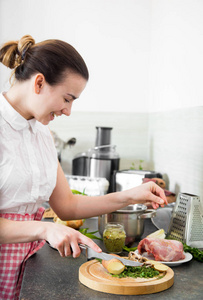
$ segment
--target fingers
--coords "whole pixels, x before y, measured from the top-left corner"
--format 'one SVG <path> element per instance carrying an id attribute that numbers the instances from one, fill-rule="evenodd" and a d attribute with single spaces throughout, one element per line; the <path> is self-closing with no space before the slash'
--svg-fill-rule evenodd
<path id="1" fill-rule="evenodd" d="M 152 195 L 151 193 L 150 198 L 149 200 L 153 202 L 154 202 L 159 205 L 163 205 L 164 204 L 164 200 L 161 198 L 153 194 Z"/>
<path id="2" fill-rule="evenodd" d="M 71 242 L 71 243 L 67 240 L 68 241 L 63 241 L 57 248 L 58 251 L 61 257 L 65 257 L 70 256 L 72 255 L 75 258 L 79 256 L 81 252 L 80 248 L 79 247 L 77 242 Z"/>
<path id="3" fill-rule="evenodd" d="M 73 244 L 73 250 L 69 243 L 64 243 L 60 245 L 57 250 L 58 250 L 59 253 L 61 257 L 67 257 L 72 255 L 75 258 L 79 256 L 81 251 L 80 250 L 78 246 L 78 250 Z"/>
<path id="4" fill-rule="evenodd" d="M 64 244 L 65 243 L 62 243 L 58 245 L 59 246 L 55 248 L 58 250 L 58 251 L 61 257 L 65 257 Z"/>
<path id="5" fill-rule="evenodd" d="M 164 202 L 161 206 L 164 207 L 164 203 L 166 205 L 168 205 L 168 202 L 166 197 L 165 194 L 164 190 L 160 188 L 159 193 L 159 198 L 160 196 L 162 200 L 163 198 Z"/>
<path id="6" fill-rule="evenodd" d="M 75 258 L 79 257 L 81 252 L 81 250 L 79 246 L 77 241 L 73 242 L 70 243 L 72 244 L 67 243 L 63 243 L 59 248 L 58 246 L 58 250 L 61 256 L 63 257 L 72 255 Z M 87 245 L 93 249 L 97 252 L 102 252 L 101 248 L 97 246 L 94 242 L 88 239 L 87 239 L 82 243 L 86 245 Z"/>
<path id="7" fill-rule="evenodd" d="M 160 207 L 160 206 L 163 207 L 168 204 L 165 194 L 164 190 L 161 188 L 155 183 L 151 181 L 150 182 L 142 184 L 139 188 L 143 187 L 145 191 L 142 197 L 143 201 L 142 201 L 145 205 L 150 206 L 154 209 L 156 209 Z M 145 193 L 145 197 L 144 195 Z"/>
<path id="8" fill-rule="evenodd" d="M 70 256 L 72 255 L 72 251 L 71 247 L 69 243 L 65 243 L 64 246 L 64 256 L 67 256 L 65 257 Z"/>
<path id="9" fill-rule="evenodd" d="M 71 256 L 71 255 L 75 258 L 79 256 L 81 252 L 81 251 L 78 245 L 77 239 L 75 237 L 73 238 L 65 237 L 62 241 L 58 246 L 57 249 L 60 255 L 63 257 Z"/>
<path id="10" fill-rule="evenodd" d="M 55 247 L 58 251 L 61 256 L 64 257 L 72 255 L 75 258 L 79 256 L 80 256 L 81 250 L 78 244 L 79 243 L 84 244 L 90 247 L 96 251 L 96 252 L 100 252 L 102 251 L 99 246 L 95 243 L 89 238 L 77 231 L 71 228 L 68 228 L 63 225 L 57 228 L 60 230 L 60 238 L 59 235 L 59 231 L 58 234 L 58 241 L 55 245 Z"/>
<path id="11" fill-rule="evenodd" d="M 167 199 L 165 195 L 164 190 L 158 186 L 158 185 L 153 182 L 150 182 L 151 186 L 150 187 L 151 193 L 150 197 L 149 201 L 150 200 L 157 203 L 158 204 L 162 207 L 163 207 L 168 204 Z"/>
<path id="12" fill-rule="evenodd" d="M 79 256 L 80 256 L 81 250 L 78 244 L 79 243 L 84 244 L 88 246 L 97 252 L 102 252 L 101 248 L 95 243 L 90 239 L 86 237 L 83 235 L 81 235 L 79 239 L 74 242 L 71 243 L 72 255 L 75 258 Z"/>
<path id="13" fill-rule="evenodd" d="M 56 246 L 56 248 L 58 251 L 61 257 L 70 256 L 72 253 L 69 240 L 67 237 L 64 237 Z"/>
<path id="14" fill-rule="evenodd" d="M 76 258 L 80 256 L 81 251 L 79 247 L 78 242 L 74 241 L 76 242 L 72 242 L 71 245 L 71 250 L 72 250 L 70 254 L 68 255 L 72 254 L 73 257 Z"/>
<path id="15" fill-rule="evenodd" d="M 152 205 L 153 209 L 157 209 L 159 206 L 160 205 L 154 202 L 152 202 Z"/>
<path id="16" fill-rule="evenodd" d="M 88 238 L 83 235 L 82 236 L 80 240 L 80 243 L 82 243 L 88 246 L 97 252 L 102 252 L 102 249 L 92 240 Z"/>

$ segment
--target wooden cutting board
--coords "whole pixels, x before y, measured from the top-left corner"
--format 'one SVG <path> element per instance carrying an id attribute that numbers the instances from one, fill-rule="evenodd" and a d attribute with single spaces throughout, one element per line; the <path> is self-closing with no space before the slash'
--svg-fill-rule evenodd
<path id="1" fill-rule="evenodd" d="M 173 285 L 174 281 L 174 273 L 172 269 L 168 268 L 167 272 L 163 273 L 164 277 L 159 279 L 156 277 L 148 279 L 138 278 L 116 278 L 111 276 L 102 265 L 101 263 L 96 260 L 92 260 L 87 262 L 82 265 L 79 270 L 79 281 L 86 286 L 94 290 L 107 293 L 125 295 L 136 295 L 156 293 L 165 290 L 169 288 Z"/>

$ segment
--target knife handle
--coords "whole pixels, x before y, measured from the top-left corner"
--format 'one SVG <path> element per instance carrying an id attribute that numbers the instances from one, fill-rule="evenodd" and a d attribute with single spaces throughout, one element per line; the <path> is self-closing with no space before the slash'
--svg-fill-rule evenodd
<path id="1" fill-rule="evenodd" d="M 78 244 L 81 250 L 81 253 L 86 256 L 87 259 L 88 257 L 88 252 L 87 254 L 88 248 L 86 245 L 82 244 L 78 243 L 80 244 Z"/>

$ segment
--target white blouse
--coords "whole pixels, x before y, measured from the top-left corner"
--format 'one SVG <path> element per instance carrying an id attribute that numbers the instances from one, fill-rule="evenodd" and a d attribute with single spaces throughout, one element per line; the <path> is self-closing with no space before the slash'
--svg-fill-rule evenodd
<path id="1" fill-rule="evenodd" d="M 48 201 L 56 184 L 57 168 L 58 163 L 57 154 L 52 136 L 48 127 L 42 124 L 34 119 L 28 120 L 25 119 L 12 107 L 1 93 L 0 96 L 0 213 L 6 213 L 31 214 L 36 212 L 43 202 Z"/>

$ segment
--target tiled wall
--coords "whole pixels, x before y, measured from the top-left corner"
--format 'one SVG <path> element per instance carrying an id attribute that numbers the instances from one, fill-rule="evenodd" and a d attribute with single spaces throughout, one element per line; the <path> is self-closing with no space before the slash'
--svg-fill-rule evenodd
<path id="1" fill-rule="evenodd" d="M 150 167 L 160 171 L 164 174 L 164 178 L 168 183 L 168 188 L 176 193 L 181 192 L 185 192 L 200 195 L 203 202 L 203 120 L 203 106 L 200 107 L 197 107 L 181 109 L 165 112 L 155 113 L 151 113 L 149 119 L 149 135 L 150 151 L 149 155 Z"/>
<path id="2" fill-rule="evenodd" d="M 194 107 L 165 112 L 149 113 L 106 113 L 98 112 L 92 113 L 73 112 L 70 117 L 59 117 L 50 124 L 50 128 L 56 132 L 63 140 L 67 140 L 72 137 L 76 137 L 77 141 L 76 145 L 71 148 L 66 148 L 63 152 L 62 160 L 64 164 L 64 168 L 69 174 L 71 171 L 71 160 L 77 153 L 85 151 L 94 146 L 96 135 L 96 126 L 102 126 L 113 127 L 112 134 L 112 144 L 117 145 L 117 151 L 121 157 L 120 164 L 120 169 L 129 169 L 134 161 L 136 168 L 138 168 L 140 159 L 144 160 L 143 168 L 157 171 L 162 173 L 167 184 L 168 189 L 176 193 L 180 191 L 199 195 L 203 200 L 203 140 L 202 136 L 203 128 L 203 107 Z"/>

